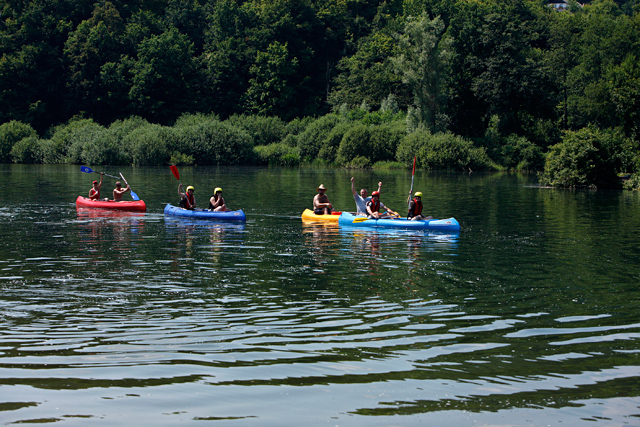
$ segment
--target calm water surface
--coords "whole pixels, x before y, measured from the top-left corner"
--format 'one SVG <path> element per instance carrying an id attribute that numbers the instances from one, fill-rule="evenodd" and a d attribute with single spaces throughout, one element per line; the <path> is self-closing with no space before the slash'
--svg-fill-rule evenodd
<path id="1" fill-rule="evenodd" d="M 534 176 L 502 174 L 416 174 L 414 188 L 423 192 L 426 209 L 436 217 L 456 216 L 463 228 L 459 235 L 424 232 L 390 232 L 302 223 L 300 213 L 309 206 L 316 186 L 323 182 L 336 208 L 354 210 L 349 179 L 355 173 L 357 186 L 372 188 L 381 180 L 384 203 L 403 212 L 411 173 L 303 169 L 217 168 L 180 168 L 182 183 L 195 186 L 197 201 L 203 206 L 213 187 L 222 186 L 228 206 L 246 210 L 246 225 L 180 221 L 162 216 L 163 203 L 177 203 L 177 182 L 167 168 L 119 169 L 148 207 L 146 215 L 75 210 L 75 197 L 87 194 L 95 175 L 81 173 L 78 166 L 0 165 L 0 422 L 4 424 L 57 422 L 66 425 L 170 425 L 216 421 L 216 425 L 287 426 L 314 425 L 347 426 L 459 425 L 464 426 L 605 426 L 640 425 L 640 195 L 631 192 L 567 191 L 538 188 Z M 113 188 L 113 179 L 105 179 L 103 194 Z M 116 175 L 117 168 L 92 167 Z"/>

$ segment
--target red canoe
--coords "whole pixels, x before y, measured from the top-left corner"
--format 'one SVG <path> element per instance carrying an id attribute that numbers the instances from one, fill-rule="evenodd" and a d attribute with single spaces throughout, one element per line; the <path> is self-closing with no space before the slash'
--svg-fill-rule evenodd
<path id="1" fill-rule="evenodd" d="M 139 212 L 146 212 L 146 206 L 143 200 L 135 201 L 123 201 L 119 202 L 102 200 L 98 201 L 89 199 L 82 196 L 78 196 L 76 203 L 77 208 L 93 208 L 100 209 L 117 210 Z"/>

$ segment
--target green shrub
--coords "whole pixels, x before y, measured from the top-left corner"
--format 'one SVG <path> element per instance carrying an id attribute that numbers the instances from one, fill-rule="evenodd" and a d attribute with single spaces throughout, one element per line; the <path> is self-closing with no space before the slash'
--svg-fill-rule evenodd
<path id="1" fill-rule="evenodd" d="M 345 165 L 351 164 L 356 157 L 364 157 L 369 163 L 372 156 L 372 149 L 370 141 L 371 136 L 369 127 L 364 125 L 359 124 L 352 127 L 344 134 L 337 152 L 337 163 Z M 360 159 L 359 164 L 363 163 Z"/>
<path id="2" fill-rule="evenodd" d="M 99 140 L 104 136 L 105 128 L 98 124 L 92 121 L 86 121 L 83 126 L 69 128 L 69 133 L 65 133 L 66 155 L 66 162 L 74 164 L 86 163 L 93 164 L 104 164 L 105 161 L 101 154 L 102 146 Z"/>
<path id="3" fill-rule="evenodd" d="M 29 125 L 15 120 L 0 125 L 0 163 L 5 163 L 11 161 L 10 153 L 14 145 L 21 140 L 28 137 L 36 137 L 37 135 L 36 131 Z"/>
<path id="4" fill-rule="evenodd" d="M 297 147 L 291 147 L 283 143 L 276 143 L 263 146 L 258 146 L 254 148 L 259 163 L 277 166 L 298 166 L 300 163 L 300 159 Z"/>
<path id="5" fill-rule="evenodd" d="M 487 169 L 493 166 L 484 148 L 475 147 L 472 142 L 461 137 L 448 133 L 440 133 L 432 134 L 427 130 L 422 129 L 414 132 L 406 136 L 399 145 L 396 155 L 397 160 L 406 165 L 411 165 L 415 156 L 417 156 L 416 167 L 438 170 L 472 170 Z"/>
<path id="6" fill-rule="evenodd" d="M 14 144 L 11 150 L 10 155 L 14 163 L 22 163 L 29 164 L 42 163 L 42 152 L 39 139 L 35 136 L 30 136 L 25 138 L 24 138 Z"/>
<path id="7" fill-rule="evenodd" d="M 577 131 L 565 131 L 562 142 L 551 146 L 546 158 L 544 170 L 540 177 L 541 184 L 550 186 L 570 188 L 597 187 L 614 188 L 620 186 L 617 174 L 623 163 L 621 158 L 625 147 L 628 143 L 620 132 L 612 130 L 601 130 L 590 126 Z"/>
<path id="8" fill-rule="evenodd" d="M 326 137 L 320 150 L 318 153 L 318 158 L 330 163 L 335 163 L 337 159 L 338 148 L 346 132 L 353 127 L 353 124 L 341 122 L 336 125 L 329 133 Z"/>
<path id="9" fill-rule="evenodd" d="M 131 160 L 134 165 L 147 166 L 157 166 L 169 164 L 170 156 L 168 147 L 173 136 L 173 131 L 169 128 L 154 124 L 150 124 L 146 126 L 141 126 L 135 129 L 123 138 L 123 143 L 128 149 L 131 155 Z"/>
<path id="10" fill-rule="evenodd" d="M 307 127 L 315 120 L 311 117 L 305 117 L 303 118 L 298 118 L 294 119 L 286 124 L 284 130 L 284 135 L 291 135 L 295 136 L 299 135 L 304 132 Z"/>
<path id="11" fill-rule="evenodd" d="M 234 115 L 225 121 L 228 125 L 235 126 L 246 131 L 252 138 L 255 146 L 266 145 L 281 142 L 285 135 L 285 124 L 279 117 L 269 117 L 253 115 Z"/>
<path id="12" fill-rule="evenodd" d="M 359 156 L 355 157 L 345 164 L 346 167 L 351 168 L 367 168 L 371 166 L 371 162 L 369 158 L 362 156 Z"/>
<path id="13" fill-rule="evenodd" d="M 211 121 L 196 125 L 175 129 L 173 133 L 173 142 L 169 145 L 172 152 L 176 151 L 183 154 L 194 157 L 196 164 L 203 165 L 217 165 L 221 164 L 228 165 L 245 164 L 255 162 L 255 153 L 253 149 L 253 139 L 248 133 L 226 122 Z"/>
<path id="14" fill-rule="evenodd" d="M 370 127 L 370 140 L 372 157 L 371 158 L 371 162 L 388 161 L 395 160 L 396 151 L 400 143 L 407 134 L 406 129 L 406 122 L 400 121 L 377 126 Z"/>
<path id="15" fill-rule="evenodd" d="M 515 135 L 511 135 L 504 140 L 504 145 L 502 146 L 500 163 L 504 166 L 508 168 L 524 171 L 529 170 L 542 170 L 544 165 L 544 157 L 542 153 L 542 149 L 538 146 L 525 138 Z"/>
<path id="16" fill-rule="evenodd" d="M 309 162 L 317 158 L 318 154 L 331 130 L 343 120 L 340 117 L 334 114 L 328 114 L 310 123 L 304 131 L 298 137 L 298 146 L 301 159 L 306 162 Z"/>

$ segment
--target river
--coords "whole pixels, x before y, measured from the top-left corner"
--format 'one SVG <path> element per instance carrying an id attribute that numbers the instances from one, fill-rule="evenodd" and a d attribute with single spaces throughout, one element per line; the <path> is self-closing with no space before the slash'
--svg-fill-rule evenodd
<path id="1" fill-rule="evenodd" d="M 436 173 L 416 172 L 414 190 L 422 191 L 425 210 L 436 218 L 456 217 L 462 226 L 459 234 L 352 229 L 302 222 L 300 216 L 322 182 L 336 209 L 355 210 L 349 178 L 373 191 L 382 180 L 382 201 L 394 210 L 405 212 L 411 171 L 356 171 L 304 168 L 299 169 L 179 167 L 182 183 L 195 186 L 198 205 L 205 205 L 213 187 L 222 187 L 229 208 L 246 210 L 246 225 L 184 221 L 163 217 L 164 203 L 178 203 L 177 182 L 168 167 L 138 168 L 91 167 L 114 175 L 121 171 L 148 208 L 146 215 L 75 210 L 75 197 L 87 194 L 97 174 L 82 173 L 79 166 L 0 165 L 0 420 L 3 424 L 61 422 L 65 425 L 171 425 L 209 421 L 228 426 L 414 426 L 595 426 L 640 425 L 640 193 L 616 191 L 575 191 L 540 188 L 534 175 Z M 115 180 L 106 177 L 102 195 L 109 194 Z"/>

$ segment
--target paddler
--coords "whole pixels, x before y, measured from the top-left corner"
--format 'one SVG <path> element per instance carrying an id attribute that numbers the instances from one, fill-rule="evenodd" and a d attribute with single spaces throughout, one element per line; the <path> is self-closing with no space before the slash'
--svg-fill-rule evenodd
<path id="1" fill-rule="evenodd" d="M 385 206 L 379 199 L 381 194 L 377 191 L 372 192 L 372 199 L 366 204 L 367 210 L 368 218 L 373 219 L 379 219 L 393 217 L 399 217 L 398 213 Z M 380 211 L 382 209 L 386 211 L 381 214 Z"/>
<path id="2" fill-rule="evenodd" d="M 103 179 L 104 173 L 100 173 L 100 180 L 99 182 L 94 180 L 92 184 L 94 184 L 93 185 L 89 192 L 89 199 L 92 200 L 100 200 L 100 192 L 103 181 Z"/>
<path id="3" fill-rule="evenodd" d="M 409 201 L 409 207 L 407 219 L 412 220 L 429 220 L 434 218 L 431 216 L 422 216 L 423 205 L 421 199 L 422 193 L 418 191 L 414 193 L 414 199 Z"/>
<path id="4" fill-rule="evenodd" d="M 185 209 L 192 210 L 196 208 L 196 202 L 194 194 L 195 190 L 193 186 L 188 186 L 186 193 L 182 191 L 183 185 L 180 183 L 178 188 L 181 199 L 179 205 L 181 208 Z"/>
<path id="5" fill-rule="evenodd" d="M 362 188 L 360 191 L 360 194 L 356 193 L 355 188 L 355 179 L 353 176 L 351 179 L 351 186 L 352 192 L 357 208 L 357 214 L 362 215 L 367 215 L 366 203 L 371 200 L 371 196 L 368 197 L 368 192 L 366 188 Z M 377 192 L 380 193 L 382 184 L 382 182 L 378 182 L 378 188 Z"/>
<path id="6" fill-rule="evenodd" d="M 314 212 L 317 215 L 327 214 L 328 216 L 333 211 L 331 203 L 329 201 L 328 197 L 325 193 L 326 189 L 321 183 L 320 186 L 317 188 L 318 194 L 314 196 L 313 202 Z"/>
<path id="7" fill-rule="evenodd" d="M 229 211 L 224 200 L 222 196 L 222 188 L 218 187 L 214 189 L 213 195 L 210 199 L 210 201 L 208 209 L 211 211 L 219 211 L 217 212 L 225 211 Z"/>
<path id="8" fill-rule="evenodd" d="M 124 189 L 121 188 L 121 183 L 122 182 L 118 181 L 115 183 L 115 187 L 116 187 L 113 191 L 113 200 L 117 202 L 119 202 L 123 201 L 123 197 L 122 199 L 123 194 L 130 190 L 128 183 L 126 188 Z"/>

